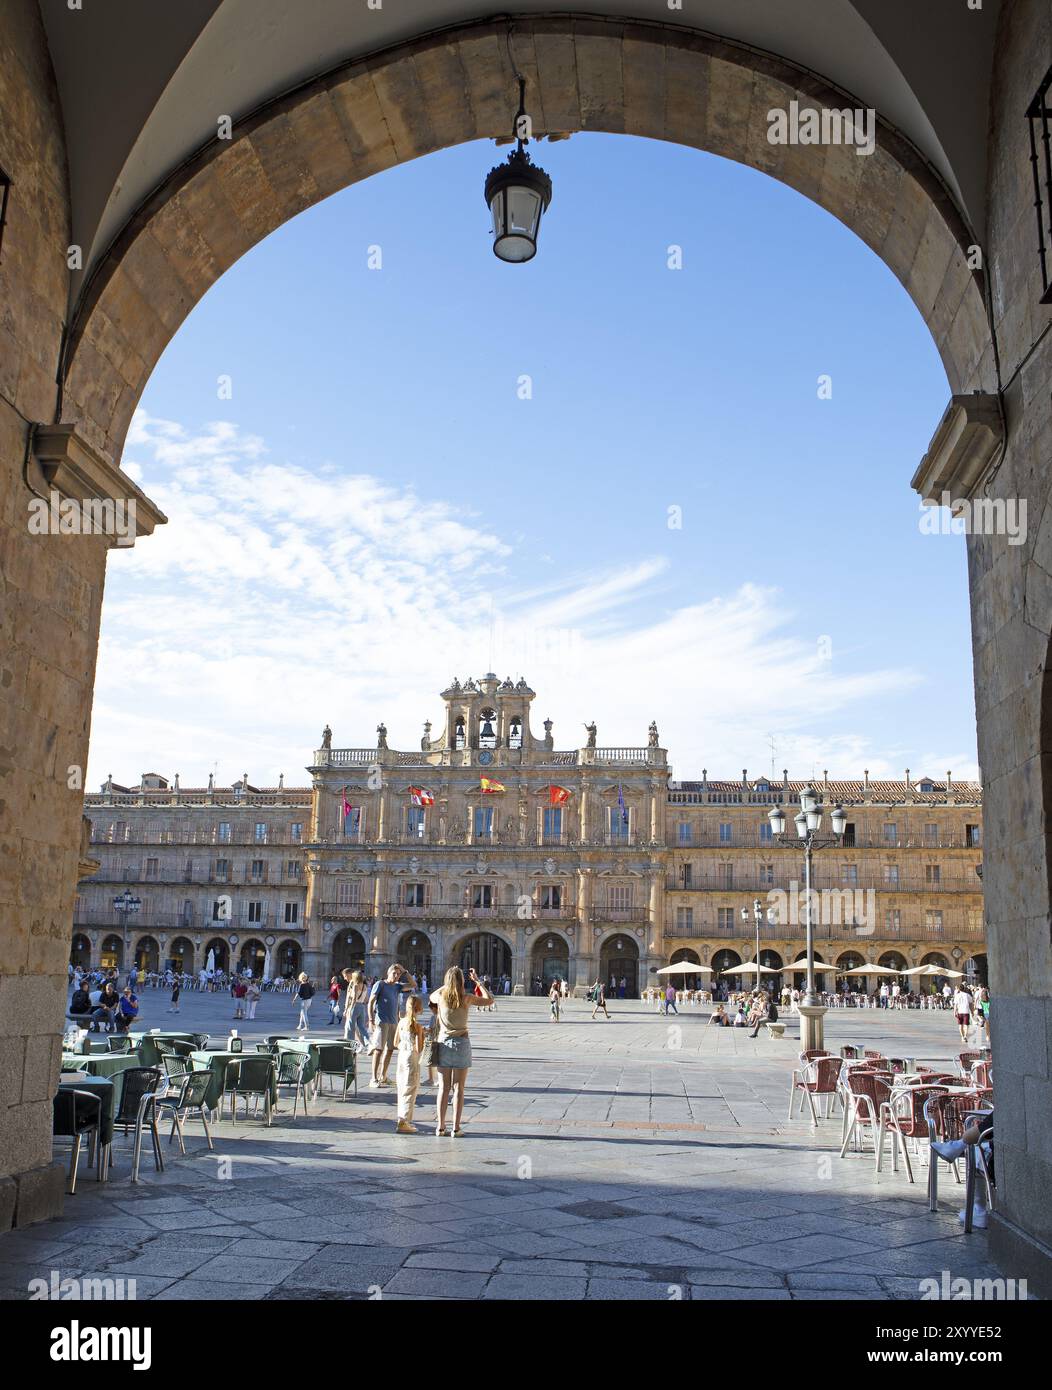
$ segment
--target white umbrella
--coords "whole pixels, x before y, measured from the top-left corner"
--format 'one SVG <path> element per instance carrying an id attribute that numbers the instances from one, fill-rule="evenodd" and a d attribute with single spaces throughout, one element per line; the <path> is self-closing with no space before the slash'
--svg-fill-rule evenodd
<path id="1" fill-rule="evenodd" d="M 683 961 L 658 969 L 655 973 L 660 975 L 712 973 L 712 968 L 704 965 Z"/>
<path id="2" fill-rule="evenodd" d="M 785 970 L 798 971 L 805 971 L 807 967 L 807 959 L 801 958 L 784 967 Z M 833 969 L 833 967 L 815 957 L 814 962 L 814 969 L 819 973 Z"/>
<path id="3" fill-rule="evenodd" d="M 928 963 L 918 967 L 912 968 L 900 973 L 907 975 L 922 975 L 960 978 L 964 974 L 962 972 Z"/>
<path id="4" fill-rule="evenodd" d="M 210 948 L 208 954 L 205 968 L 207 974 L 212 975 L 215 971 L 215 955 L 214 948 Z"/>
<path id="5" fill-rule="evenodd" d="M 840 970 L 835 973 L 842 975 L 861 975 L 878 974 L 899 975 L 906 972 L 890 967 L 875 964 L 859 966 L 846 970 Z"/>
<path id="6" fill-rule="evenodd" d="M 271 956 L 271 952 L 269 946 L 265 953 L 262 971 L 262 979 L 266 980 L 270 978 Z"/>
<path id="7" fill-rule="evenodd" d="M 729 968 L 721 972 L 724 974 L 743 974 L 756 973 L 757 969 L 757 965 L 753 962 L 749 962 L 738 966 Z M 760 974 L 776 974 L 781 972 L 778 968 L 765 967 L 761 965 L 759 968 Z"/>

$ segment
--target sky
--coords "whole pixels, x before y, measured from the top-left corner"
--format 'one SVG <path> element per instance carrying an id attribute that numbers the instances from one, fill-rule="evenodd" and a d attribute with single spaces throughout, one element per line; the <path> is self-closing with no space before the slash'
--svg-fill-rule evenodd
<path id="1" fill-rule="evenodd" d="M 326 722 L 336 747 L 372 747 L 382 719 L 392 747 L 418 748 L 425 718 L 441 727 L 441 692 L 454 676 L 524 676 L 535 691 L 533 730 L 550 716 L 557 748 L 579 748 L 593 719 L 600 745 L 642 745 L 655 719 L 677 780 L 789 771 L 791 776 L 978 776 L 964 537 L 921 533 L 919 500 L 908 484 L 949 399 L 948 383 L 927 328 L 897 279 L 862 242 L 821 208 L 765 175 L 699 151 L 633 137 L 582 134 L 533 152 L 555 183 L 535 260 L 506 266 L 492 254 L 483 180 L 504 152 L 480 141 L 397 167 L 341 192 L 280 228 L 229 270 L 195 308 L 158 362 L 130 431 L 122 465 L 170 519 L 132 549 L 109 552 L 87 786 L 179 771 L 183 787 L 238 778 L 299 786 Z"/>

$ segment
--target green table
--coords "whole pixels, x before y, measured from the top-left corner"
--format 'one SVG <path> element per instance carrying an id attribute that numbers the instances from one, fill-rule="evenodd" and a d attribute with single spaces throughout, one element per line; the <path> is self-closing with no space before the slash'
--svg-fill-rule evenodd
<path id="1" fill-rule="evenodd" d="M 227 1065 L 233 1061 L 243 1061 L 249 1058 L 266 1055 L 247 1050 L 242 1052 L 216 1051 L 199 1050 L 189 1054 L 194 1070 L 210 1070 L 213 1077 L 205 1102 L 210 1110 L 218 1110 L 222 1099 Z M 271 1090 L 271 1104 L 276 1104 L 277 1096 L 276 1080 L 272 1079 Z"/>
<path id="2" fill-rule="evenodd" d="M 122 1088 L 121 1074 L 127 1070 L 145 1065 L 138 1056 L 131 1054 L 62 1054 L 62 1070 L 67 1071 L 84 1071 L 87 1076 L 108 1080 L 112 1085 L 112 1093 L 114 1104 L 119 1105 Z"/>
<path id="3" fill-rule="evenodd" d="M 114 1117 L 118 1101 L 117 1088 L 112 1080 L 104 1077 L 85 1074 L 74 1079 L 60 1079 L 59 1085 L 60 1089 L 71 1089 L 89 1092 L 99 1097 L 101 1101 L 100 1130 L 100 1143 L 105 1147 L 110 1145 L 113 1139 Z M 103 1171 L 105 1175 L 109 1164 L 104 1163 Z M 63 1058 L 64 1068 L 68 1059 Z"/>

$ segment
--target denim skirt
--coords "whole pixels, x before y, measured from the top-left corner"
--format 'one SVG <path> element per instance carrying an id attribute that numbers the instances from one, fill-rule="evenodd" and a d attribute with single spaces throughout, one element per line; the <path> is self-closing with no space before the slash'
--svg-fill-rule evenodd
<path id="1" fill-rule="evenodd" d="M 470 1039 L 466 1036 L 456 1036 L 440 1041 L 436 1044 L 434 1065 L 440 1069 L 470 1069 L 472 1059 Z"/>

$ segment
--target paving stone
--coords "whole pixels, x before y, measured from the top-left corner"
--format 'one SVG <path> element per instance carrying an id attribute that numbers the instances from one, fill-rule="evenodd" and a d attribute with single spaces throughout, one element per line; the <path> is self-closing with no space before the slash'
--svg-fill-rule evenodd
<path id="1" fill-rule="evenodd" d="M 384 1294 L 397 1293 L 426 1296 L 469 1298 L 479 1297 L 491 1276 L 485 1272 L 450 1271 L 419 1268 L 403 1268 L 384 1284 Z"/>
<path id="2" fill-rule="evenodd" d="M 482 1293 L 483 1299 L 522 1300 L 569 1300 L 584 1299 L 589 1282 L 583 1278 L 554 1277 L 546 1279 L 527 1278 L 497 1273 L 490 1278 Z"/>
<path id="3" fill-rule="evenodd" d="M 232 1300 L 243 1301 L 262 1300 L 267 1294 L 271 1286 L 222 1282 L 222 1283 L 196 1279 L 181 1279 L 152 1296 L 155 1301 L 181 1300 L 186 1301 L 196 1300 L 227 1301 Z"/>
<path id="4" fill-rule="evenodd" d="M 411 1255 L 406 1262 L 407 1268 L 476 1272 L 493 1272 L 500 1263 L 500 1257 L 495 1254 L 489 1255 L 481 1253 L 436 1250 Z"/>

